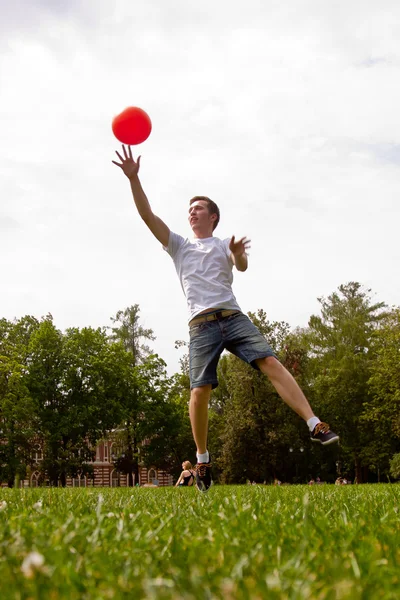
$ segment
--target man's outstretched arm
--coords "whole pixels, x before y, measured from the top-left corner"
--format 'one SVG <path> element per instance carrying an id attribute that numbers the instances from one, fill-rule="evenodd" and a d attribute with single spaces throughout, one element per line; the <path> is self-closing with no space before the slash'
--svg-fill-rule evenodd
<path id="1" fill-rule="evenodd" d="M 235 236 L 232 236 L 229 246 L 231 252 L 231 256 L 232 260 L 236 267 L 240 271 L 244 271 L 248 268 L 247 250 L 250 249 L 250 241 L 245 237 L 240 240 L 236 242 L 235 240 Z"/>
<path id="2" fill-rule="evenodd" d="M 127 152 L 124 145 L 122 146 L 124 157 L 116 151 L 116 153 L 121 162 L 112 161 L 116 166 L 120 167 L 129 180 L 135 204 L 139 214 L 151 231 L 161 244 L 168 246 L 170 230 L 166 224 L 157 216 L 153 213 L 146 195 L 141 185 L 138 175 L 140 164 L 140 155 L 136 162 L 132 156 L 130 145 Z"/>

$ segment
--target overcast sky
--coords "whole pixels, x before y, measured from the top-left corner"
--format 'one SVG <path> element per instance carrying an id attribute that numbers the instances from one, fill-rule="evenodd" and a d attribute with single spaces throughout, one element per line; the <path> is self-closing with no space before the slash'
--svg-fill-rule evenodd
<path id="1" fill-rule="evenodd" d="M 174 349 L 174 340 L 188 338 L 186 303 L 171 260 L 138 217 L 123 173 L 111 163 L 119 146 L 110 129 L 113 116 L 131 104 L 147 110 L 154 124 L 150 138 L 136 149 L 142 155 L 141 180 L 154 211 L 178 234 L 191 235 L 187 220 L 188 200 L 195 195 L 209 195 L 221 208 L 221 221 L 215 233 L 222 238 L 246 235 L 253 241 L 247 272 L 235 273 L 234 290 L 243 312 L 263 308 L 271 320 L 284 320 L 292 326 L 306 326 L 310 315 L 320 312 L 317 297 L 330 295 L 340 284 L 355 280 L 372 289 L 377 300 L 400 305 L 400 5 L 398 0 L 388 1 L 224 0 L 143 0 L 62 0 L 0 0 L 0 264 L 1 274 L 0 317 L 42 316 L 51 313 L 58 328 L 110 325 L 109 318 L 119 310 L 138 302 L 144 327 L 152 328 L 157 338 L 152 347 L 167 363 L 170 374 L 178 370 L 179 352 Z"/>

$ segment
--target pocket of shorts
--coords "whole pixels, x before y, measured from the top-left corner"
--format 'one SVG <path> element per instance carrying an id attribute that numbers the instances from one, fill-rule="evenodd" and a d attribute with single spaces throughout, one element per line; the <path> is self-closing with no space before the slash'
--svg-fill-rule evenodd
<path id="1" fill-rule="evenodd" d="M 189 332 L 190 336 L 196 335 L 197 334 L 203 331 L 208 328 L 209 325 L 210 327 L 210 322 L 202 322 L 200 323 L 199 323 L 190 327 L 189 328 Z"/>
<path id="2" fill-rule="evenodd" d="M 240 316 L 243 316 L 243 313 L 239 312 L 236 313 L 227 317 L 226 320 L 230 321 L 235 319 L 236 318 Z"/>
<path id="3" fill-rule="evenodd" d="M 201 323 L 194 325 L 190 327 L 189 326 L 189 331 L 190 335 L 196 334 L 197 333 L 202 330 L 202 326 L 206 323 Z"/>

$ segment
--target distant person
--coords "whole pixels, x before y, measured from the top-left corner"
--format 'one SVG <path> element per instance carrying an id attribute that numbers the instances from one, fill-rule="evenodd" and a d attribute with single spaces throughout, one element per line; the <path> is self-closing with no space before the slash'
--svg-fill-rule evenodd
<path id="1" fill-rule="evenodd" d="M 266 375 L 282 399 L 307 423 L 312 441 L 326 445 L 338 442 L 339 436 L 317 417 L 295 379 L 279 361 L 263 335 L 241 310 L 232 291 L 233 267 L 242 272 L 247 271 L 250 242 L 246 237 L 236 241 L 235 236 L 222 240 L 212 235 L 220 219 L 219 207 L 207 196 L 195 196 L 189 201 L 188 220 L 193 233 L 192 238 L 185 238 L 175 233 L 153 212 L 139 180 L 140 156 L 135 162 L 130 148 L 122 145 L 122 154 L 116 152 L 120 162 L 113 161 L 123 172 L 129 180 L 132 193 L 139 214 L 149 229 L 172 258 L 188 303 L 190 340 L 189 351 L 189 367 L 191 394 L 189 412 L 194 440 L 197 448 L 196 481 L 197 488 L 205 493 L 212 484 L 211 468 L 212 464 L 207 447 L 208 425 L 208 409 L 212 389 L 218 386 L 217 367 L 221 353 L 226 349 Z M 263 259 L 266 273 L 270 262 L 276 264 L 277 256 L 273 249 L 266 245 Z M 289 279 L 291 274 L 286 267 L 280 266 L 282 277 Z M 294 298 L 297 290 L 293 288 Z"/>
<path id="2" fill-rule="evenodd" d="M 180 476 L 175 486 L 175 487 L 192 486 L 194 481 L 195 473 L 193 469 L 192 465 L 190 461 L 184 461 L 182 464 L 182 471 Z"/>

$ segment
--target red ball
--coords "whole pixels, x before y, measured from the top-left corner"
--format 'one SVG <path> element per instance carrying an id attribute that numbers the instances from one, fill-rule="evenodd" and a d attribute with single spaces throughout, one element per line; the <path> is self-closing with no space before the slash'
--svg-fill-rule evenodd
<path id="1" fill-rule="evenodd" d="M 138 107 L 128 107 L 114 118 L 112 122 L 112 131 L 117 139 L 124 144 L 131 145 L 136 145 L 145 141 L 150 135 L 152 128 L 152 124 L 149 116 L 145 111 Z"/>

